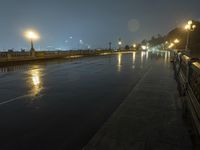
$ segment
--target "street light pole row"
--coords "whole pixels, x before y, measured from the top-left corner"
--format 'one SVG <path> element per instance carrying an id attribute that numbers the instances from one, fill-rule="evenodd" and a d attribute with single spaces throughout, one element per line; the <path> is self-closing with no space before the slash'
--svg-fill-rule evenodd
<path id="1" fill-rule="evenodd" d="M 180 40 L 179 39 L 175 39 L 174 41 L 170 43 L 167 41 L 165 43 L 167 46 L 169 44 L 168 48 L 170 49 L 174 47 L 179 43 L 180 43 Z"/>
<path id="2" fill-rule="evenodd" d="M 196 26 L 193 22 L 191 19 L 190 22 L 189 20 L 185 26 L 185 30 L 187 31 L 187 36 L 185 48 L 185 51 L 189 51 L 189 46 L 190 36 L 190 32 L 194 31 L 196 27 Z M 177 44 L 181 41 L 179 39 L 175 39 L 174 41 L 170 43 L 169 43 L 167 40 L 165 44 L 169 44 L 168 48 L 170 49 L 176 46 L 176 44 Z"/>

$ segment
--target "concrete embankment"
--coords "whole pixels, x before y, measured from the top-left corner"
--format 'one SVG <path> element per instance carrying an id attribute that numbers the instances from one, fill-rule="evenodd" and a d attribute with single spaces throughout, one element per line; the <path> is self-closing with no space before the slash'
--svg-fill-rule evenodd
<path id="1" fill-rule="evenodd" d="M 78 51 L 46 51 L 34 52 L 34 54 L 29 52 L 4 52 L 0 53 L 0 66 L 3 66 L 19 62 L 21 63 L 29 61 L 47 60 L 52 59 L 58 59 L 62 58 L 66 59 L 70 59 L 82 57 L 96 56 L 110 54 L 114 54 L 114 52 L 110 50 L 103 50 L 99 51 L 95 50 L 80 50 Z"/>
<path id="2" fill-rule="evenodd" d="M 120 52 L 121 53 L 128 53 L 132 51 L 124 51 L 126 50 L 116 52 L 111 50 L 78 50 L 76 51 L 44 51 L 34 52 L 34 54 L 33 54 L 29 52 L 4 52 L 0 53 L 0 66 L 3 66 L 12 65 L 16 63 L 24 63 L 32 61 L 43 61 L 53 59 L 71 59 L 83 57 L 99 56 L 106 55 L 116 54 Z"/>

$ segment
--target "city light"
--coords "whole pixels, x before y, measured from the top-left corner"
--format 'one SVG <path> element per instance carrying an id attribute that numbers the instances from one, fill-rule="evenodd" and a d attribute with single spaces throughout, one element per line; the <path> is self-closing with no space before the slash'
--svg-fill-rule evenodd
<path id="1" fill-rule="evenodd" d="M 133 44 L 133 48 L 136 48 L 138 46 L 135 44 Z"/>

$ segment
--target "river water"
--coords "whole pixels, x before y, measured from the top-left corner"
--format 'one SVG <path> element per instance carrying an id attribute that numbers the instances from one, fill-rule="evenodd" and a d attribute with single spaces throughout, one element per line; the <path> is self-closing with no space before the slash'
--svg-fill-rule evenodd
<path id="1" fill-rule="evenodd" d="M 0 132 L 0 150 L 46 150 L 80 150 L 91 138 L 128 95 L 135 86 L 141 77 L 151 65 L 153 61 L 164 61 L 166 65 L 169 65 L 169 53 L 167 52 L 153 54 L 149 52 L 134 52 L 130 53 L 120 53 L 113 55 L 109 55 L 76 59 L 72 60 L 55 60 L 43 62 L 33 62 L 28 64 L 24 64 L 0 68 Z"/>

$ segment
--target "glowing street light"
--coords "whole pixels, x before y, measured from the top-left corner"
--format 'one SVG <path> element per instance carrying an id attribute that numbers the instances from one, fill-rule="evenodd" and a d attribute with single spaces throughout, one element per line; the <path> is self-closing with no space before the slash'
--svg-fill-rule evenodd
<path id="1" fill-rule="evenodd" d="M 187 39 L 185 48 L 186 52 L 188 50 L 189 40 L 190 36 L 190 32 L 194 31 L 196 27 L 196 25 L 192 23 L 194 22 L 191 20 L 189 21 L 188 22 L 185 26 L 185 30 L 187 31 Z"/>
<path id="2" fill-rule="evenodd" d="M 143 45 L 140 47 L 144 50 L 148 49 L 148 47 L 144 45 Z"/>
<path id="3" fill-rule="evenodd" d="M 194 30 L 196 27 L 195 23 L 194 25 L 193 22 L 191 20 L 189 21 L 188 22 L 185 26 L 185 28 L 188 32 L 188 29 L 190 31 L 194 31 Z"/>
<path id="4" fill-rule="evenodd" d="M 133 45 L 134 50 L 137 46 L 136 44 L 133 44 Z"/>
<path id="5" fill-rule="evenodd" d="M 181 42 L 180 41 L 179 39 L 175 39 L 174 42 L 175 43 L 177 44 Z"/>
<path id="6" fill-rule="evenodd" d="M 33 44 L 33 41 L 39 39 L 39 36 L 36 32 L 32 31 L 28 31 L 25 33 L 25 37 L 29 39 L 31 43 L 31 52 L 35 51 Z"/>
<path id="7" fill-rule="evenodd" d="M 122 46 L 122 42 L 120 38 L 118 41 L 119 50 L 120 50 Z"/>
<path id="8" fill-rule="evenodd" d="M 119 40 L 118 45 L 120 45 L 121 47 L 122 43 L 121 40 L 120 42 Z"/>
<path id="9" fill-rule="evenodd" d="M 170 49 L 174 47 L 176 45 L 173 43 L 169 43 L 171 44 L 167 47 Z"/>

